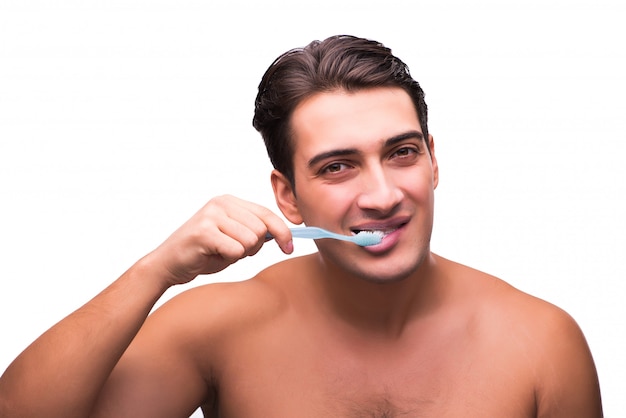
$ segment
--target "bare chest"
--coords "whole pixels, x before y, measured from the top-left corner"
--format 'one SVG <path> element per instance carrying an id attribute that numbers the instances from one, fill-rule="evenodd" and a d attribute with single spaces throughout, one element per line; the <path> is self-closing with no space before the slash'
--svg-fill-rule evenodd
<path id="1" fill-rule="evenodd" d="M 507 364 L 506 357 L 495 353 L 483 353 L 479 350 L 468 350 L 460 346 L 435 345 L 387 350 L 377 346 L 346 352 L 321 341 L 302 344 L 282 340 L 266 346 L 257 346 L 253 353 L 242 348 L 224 364 L 219 378 L 217 416 L 229 418 L 248 417 L 316 417 L 325 416 L 353 418 L 431 417 L 498 416 L 526 418 L 535 416 L 532 387 L 513 363 Z"/>

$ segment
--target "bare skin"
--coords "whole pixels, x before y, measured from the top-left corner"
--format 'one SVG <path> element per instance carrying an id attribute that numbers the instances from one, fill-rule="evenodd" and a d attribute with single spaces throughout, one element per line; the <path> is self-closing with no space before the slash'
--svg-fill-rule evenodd
<path id="1" fill-rule="evenodd" d="M 214 199 L 151 254 L 147 255 L 102 293 L 35 341 L 9 368 L 0 380 L 0 415 L 15 417 L 187 417 L 200 405 L 207 417 L 513 417 L 602 417 L 602 409 L 595 367 L 583 335 L 571 317 L 555 306 L 518 291 L 497 278 L 439 257 L 430 251 L 434 191 L 439 179 L 432 137 L 424 138 L 408 95 L 398 89 L 383 88 L 351 93 L 340 91 L 319 94 L 302 103 L 294 114 L 296 191 L 280 172 L 271 177 L 278 205 L 289 222 L 317 225 L 345 234 L 366 228 L 385 231 L 382 244 L 365 248 L 334 240 L 319 240 L 319 253 L 275 264 L 248 281 L 200 286 L 173 298 L 146 319 L 150 308 L 169 286 L 191 280 L 197 275 L 219 271 L 241 258 L 256 254 L 264 243 L 265 232 L 271 232 L 285 253 L 292 251 L 291 236 L 283 220 L 263 207 L 228 196 Z"/>
<path id="2" fill-rule="evenodd" d="M 198 287 L 171 301 L 147 321 L 103 393 L 103 405 L 115 412 L 101 416 L 186 416 L 182 411 L 166 410 L 175 403 L 166 398 L 181 398 L 193 393 L 203 400 L 205 416 L 234 417 L 309 417 L 330 416 L 355 417 L 453 417 L 468 416 L 545 417 L 601 417 L 595 370 L 583 337 L 573 320 L 558 308 L 515 290 L 501 280 L 434 255 L 428 259 L 429 283 L 424 287 L 433 301 L 421 315 L 409 314 L 400 327 L 391 326 L 384 317 L 361 326 L 338 316 L 322 302 L 326 299 L 318 256 L 314 255 L 279 263 L 248 282 Z M 365 292 L 379 293 L 381 301 L 389 290 L 373 283 Z M 161 391 L 152 387 L 154 375 L 167 378 Z M 180 356 L 182 341 L 192 341 L 184 356 Z M 407 283 L 397 283 L 397 290 L 407 289 Z M 191 368 L 186 363 L 190 356 L 196 360 Z M 190 378 L 181 371 L 195 370 Z M 144 392 L 148 386 L 155 392 Z M 218 299 L 221 303 L 207 304 Z"/>

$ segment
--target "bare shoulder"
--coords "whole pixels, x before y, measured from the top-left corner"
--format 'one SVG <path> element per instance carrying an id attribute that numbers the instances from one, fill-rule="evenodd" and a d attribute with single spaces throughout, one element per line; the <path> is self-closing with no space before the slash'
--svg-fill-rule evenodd
<path id="1" fill-rule="evenodd" d="M 451 278 L 457 292 L 461 294 L 468 304 L 468 308 L 472 307 L 482 313 L 507 322 L 512 321 L 524 326 L 529 326 L 538 332 L 542 330 L 552 334 L 556 329 L 566 331 L 575 332 L 579 331 L 578 325 L 568 313 L 559 307 L 547 301 L 518 289 L 501 279 L 492 275 L 476 269 L 438 257 L 438 263 L 442 265 L 446 275 Z"/>
<path id="2" fill-rule="evenodd" d="M 472 313 L 477 329 L 493 343 L 491 347 L 503 353 L 511 353 L 510 364 L 520 366 L 520 370 L 527 370 L 534 387 L 538 417 L 602 417 L 602 410 L 598 380 L 594 362 L 583 332 L 573 317 L 561 308 L 547 301 L 526 293 L 491 275 L 447 260 L 442 260 L 447 271 L 454 276 L 454 281 L 461 294 L 465 295 L 466 308 Z"/>
<path id="3" fill-rule="evenodd" d="M 236 347 L 252 347 L 250 336 L 258 330 L 276 324 L 288 309 L 285 294 L 286 290 L 281 287 L 280 275 L 289 272 L 291 268 L 279 264 L 253 278 L 237 282 L 208 284 L 189 289 L 170 299 L 149 316 L 114 369 L 100 395 L 94 416 L 189 416 L 198 406 L 203 405 L 210 409 L 214 403 L 220 366 Z"/>
<path id="4" fill-rule="evenodd" d="M 148 321 L 160 324 L 158 328 L 162 331 L 162 326 L 172 322 L 180 330 L 181 324 L 188 324 L 188 333 L 190 337 L 196 339 L 209 335 L 219 338 L 221 333 L 232 333 L 246 327 L 256 327 L 263 323 L 274 320 L 288 309 L 289 304 L 287 295 L 289 279 L 282 279 L 299 260 L 295 258 L 271 266 L 254 277 L 240 281 L 213 283 L 194 287 L 174 297 L 151 315 Z"/>
<path id="5" fill-rule="evenodd" d="M 312 260 L 310 256 L 291 258 L 273 265 L 260 272 L 256 276 L 241 281 L 214 283 L 194 287 L 172 298 L 152 314 L 147 320 L 142 333 L 150 334 L 152 339 L 167 338 L 167 332 L 176 333 L 176 340 L 185 342 L 185 347 L 195 347 L 201 358 L 215 359 L 217 355 L 206 357 L 207 352 L 218 353 L 233 340 L 247 337 L 250 332 L 277 325 L 289 313 L 293 306 L 291 294 L 302 276 L 301 272 L 310 271 L 308 267 Z"/>

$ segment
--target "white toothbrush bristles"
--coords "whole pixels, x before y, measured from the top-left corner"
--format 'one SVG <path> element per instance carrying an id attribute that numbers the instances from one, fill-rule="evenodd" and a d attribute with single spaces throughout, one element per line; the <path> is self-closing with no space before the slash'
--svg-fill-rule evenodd
<path id="1" fill-rule="evenodd" d="M 353 237 L 356 244 L 360 246 L 370 246 L 375 245 L 381 243 L 384 235 L 381 231 L 361 231 L 354 235 Z"/>

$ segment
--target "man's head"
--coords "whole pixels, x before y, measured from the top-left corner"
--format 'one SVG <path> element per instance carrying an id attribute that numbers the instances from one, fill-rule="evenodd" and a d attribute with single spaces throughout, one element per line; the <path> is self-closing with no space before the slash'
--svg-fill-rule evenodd
<path id="1" fill-rule="evenodd" d="M 400 87 L 408 93 L 415 107 L 424 137 L 428 139 L 427 118 L 427 108 L 424 98 L 424 93 L 417 81 L 411 77 L 408 67 L 387 48 L 378 42 L 346 35 L 330 37 L 323 41 L 314 41 L 305 47 L 288 51 L 275 60 L 263 76 L 255 103 L 253 126 L 262 134 L 272 165 L 279 171 L 295 186 L 293 164 L 293 151 L 291 117 L 295 108 L 305 99 L 319 93 L 342 89 L 349 92 L 378 87 Z"/>

